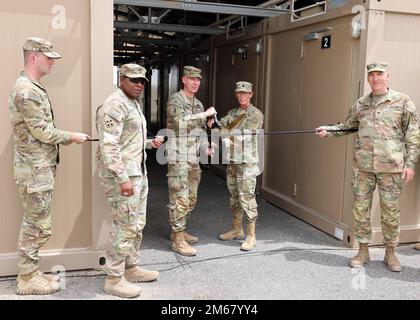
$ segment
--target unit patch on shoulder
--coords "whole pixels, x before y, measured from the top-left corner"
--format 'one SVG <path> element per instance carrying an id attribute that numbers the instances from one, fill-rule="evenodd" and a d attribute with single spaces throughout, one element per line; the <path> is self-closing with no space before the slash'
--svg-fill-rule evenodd
<path id="1" fill-rule="evenodd" d="M 115 127 L 116 124 L 114 119 L 111 117 L 107 116 L 104 119 L 105 125 L 108 129 L 109 128 Z"/>

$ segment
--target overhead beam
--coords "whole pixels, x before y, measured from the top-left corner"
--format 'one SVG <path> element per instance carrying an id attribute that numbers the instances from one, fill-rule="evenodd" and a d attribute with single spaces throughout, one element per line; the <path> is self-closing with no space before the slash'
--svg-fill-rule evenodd
<path id="1" fill-rule="evenodd" d="M 160 39 L 148 38 L 146 39 L 137 37 L 123 36 L 114 36 L 114 42 L 128 42 L 133 44 L 148 45 L 152 45 L 157 44 L 155 45 L 172 46 L 185 46 L 189 44 L 191 42 L 182 40 Z"/>
<path id="2" fill-rule="evenodd" d="M 143 61 L 144 60 L 138 57 L 130 57 L 126 58 L 122 57 L 114 57 L 114 64 L 116 65 L 120 65 L 128 63 L 139 62 Z"/>
<path id="3" fill-rule="evenodd" d="M 195 2 L 179 0 L 114 0 L 114 4 L 121 5 L 127 5 L 147 7 L 161 8 L 179 10 L 208 13 L 225 14 L 231 15 L 232 14 L 245 16 L 268 17 L 273 17 L 285 12 L 289 12 L 289 10 L 274 8 L 264 8 L 260 7 L 230 4 L 203 2 Z"/>
<path id="4" fill-rule="evenodd" d="M 144 22 L 145 22 L 144 18 L 136 11 L 130 6 L 126 6 L 138 17 L 139 21 Z"/>
<path id="5" fill-rule="evenodd" d="M 163 52 L 167 53 L 176 51 L 175 49 L 163 48 L 161 47 L 153 48 L 135 47 L 127 46 L 118 45 L 114 46 L 114 53 L 118 55 L 125 54 L 131 54 L 135 53 L 150 54 L 156 52 Z M 129 52 L 126 51 L 131 51 Z"/>
<path id="6" fill-rule="evenodd" d="M 221 28 L 215 27 L 211 27 L 195 26 L 187 25 L 165 24 L 143 23 L 139 22 L 125 21 L 114 21 L 114 28 L 131 29 L 151 30 L 158 31 L 183 32 L 188 33 L 193 33 L 214 35 L 221 34 L 226 32 L 226 30 Z"/>
<path id="7" fill-rule="evenodd" d="M 162 59 L 163 57 L 167 58 L 174 54 L 172 53 L 163 53 L 155 54 L 151 52 L 152 53 L 118 53 L 114 54 L 114 59 L 131 59 L 131 60 L 135 59 L 139 60 L 144 59 L 149 59 L 147 60 L 154 59 Z"/>
<path id="8" fill-rule="evenodd" d="M 167 10 L 163 10 L 165 11 L 161 13 L 157 18 L 156 23 L 160 23 L 160 22 L 167 14 L 171 12 L 171 9 L 165 9 Z"/>

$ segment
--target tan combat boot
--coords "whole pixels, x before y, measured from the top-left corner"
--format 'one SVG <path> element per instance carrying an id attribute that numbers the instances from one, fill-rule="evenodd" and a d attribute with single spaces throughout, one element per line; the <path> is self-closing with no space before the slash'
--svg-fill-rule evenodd
<path id="1" fill-rule="evenodd" d="M 50 274 L 46 274 L 42 272 L 39 270 L 35 271 L 41 276 L 48 280 L 48 281 L 52 281 L 59 282 L 60 280 L 58 275 Z"/>
<path id="2" fill-rule="evenodd" d="M 194 256 L 197 254 L 197 250 L 195 249 L 186 242 L 183 231 L 179 232 L 175 232 L 174 241 L 172 242 L 171 249 L 172 250 L 182 255 L 187 256 Z"/>
<path id="3" fill-rule="evenodd" d="M 248 251 L 252 250 L 255 246 L 256 245 L 255 228 L 255 222 L 253 222 L 247 224 L 246 229 L 247 235 L 245 240 L 242 244 L 240 249 L 244 251 Z"/>
<path id="4" fill-rule="evenodd" d="M 124 277 L 112 276 L 107 276 L 104 287 L 104 292 L 108 294 L 113 295 L 124 298 L 133 298 L 139 296 L 141 292 L 141 288 L 127 281 Z"/>
<path id="5" fill-rule="evenodd" d="M 40 271 L 37 270 L 29 274 L 23 274 L 18 276 L 17 281 L 16 293 L 20 295 L 42 295 L 51 294 L 60 291 L 59 283 L 55 281 L 50 281 L 43 277 Z"/>
<path id="6" fill-rule="evenodd" d="M 394 272 L 401 272 L 402 270 L 401 265 L 394 253 L 395 248 L 396 247 L 387 245 L 386 248 L 385 256 L 384 260 L 385 264 L 387 264 L 388 269 Z"/>
<path id="7" fill-rule="evenodd" d="M 416 243 L 418 244 L 415 244 L 413 248 L 417 250 L 420 250 L 420 243 Z"/>
<path id="8" fill-rule="evenodd" d="M 194 244 L 198 242 L 198 237 L 188 234 L 185 230 L 184 233 L 184 237 L 186 241 L 190 244 Z M 173 230 L 170 235 L 170 240 L 173 241 L 175 240 L 175 233 Z"/>
<path id="9" fill-rule="evenodd" d="M 370 256 L 368 246 L 368 244 L 359 243 L 359 250 L 357 254 L 350 260 L 350 267 L 355 268 L 360 268 L 366 263 L 370 261 Z"/>
<path id="10" fill-rule="evenodd" d="M 226 241 L 227 240 L 233 240 L 238 239 L 243 240 L 245 237 L 243 230 L 243 228 L 242 219 L 239 218 L 234 216 L 232 222 L 232 229 L 229 231 L 218 236 L 220 240 Z"/>
<path id="11" fill-rule="evenodd" d="M 154 271 L 148 270 L 141 268 L 138 266 L 134 266 L 134 267 L 126 269 L 124 275 L 124 276 L 128 281 L 133 282 L 150 282 L 156 280 L 158 277 L 159 273 L 158 271 Z"/>

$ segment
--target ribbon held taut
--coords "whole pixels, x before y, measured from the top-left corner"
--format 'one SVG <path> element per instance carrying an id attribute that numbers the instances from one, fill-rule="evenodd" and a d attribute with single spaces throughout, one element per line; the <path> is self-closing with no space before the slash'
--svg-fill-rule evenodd
<path id="1" fill-rule="evenodd" d="M 219 135 L 220 137 L 224 137 L 244 135 L 250 135 L 254 136 L 261 135 L 283 135 L 302 134 L 315 133 L 319 131 L 312 129 L 310 130 L 297 130 L 275 131 L 270 131 L 266 132 L 262 131 L 254 132 L 245 132 L 241 133 L 237 132 L 229 133 L 224 133 Z M 358 129 L 327 129 L 326 132 L 354 132 L 358 131 Z M 195 137 L 208 136 L 212 136 L 212 134 L 203 135 L 187 135 L 175 136 L 171 136 L 171 138 L 182 138 Z M 169 136 L 164 136 L 164 142 L 168 141 Z M 99 141 L 99 139 L 89 139 L 86 141 Z M 151 137 L 146 137 L 149 139 L 153 139 L 157 137 L 155 136 Z"/>

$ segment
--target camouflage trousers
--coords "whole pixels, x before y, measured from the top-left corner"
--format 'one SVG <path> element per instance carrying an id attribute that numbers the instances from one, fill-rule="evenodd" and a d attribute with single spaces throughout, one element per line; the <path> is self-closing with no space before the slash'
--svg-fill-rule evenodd
<path id="1" fill-rule="evenodd" d="M 394 246 L 398 244 L 399 238 L 399 234 L 400 212 L 398 202 L 402 189 L 402 182 L 401 173 L 376 173 L 364 172 L 353 168 L 353 177 L 352 181 L 354 198 L 353 210 L 355 235 L 356 240 L 361 243 L 369 243 L 372 239 L 371 216 L 371 208 L 374 189 L 378 185 L 381 213 L 381 224 L 384 242 L 389 245 Z"/>
<path id="2" fill-rule="evenodd" d="M 48 240 L 52 234 L 51 229 L 52 222 L 50 210 L 53 190 L 28 193 L 27 186 L 25 185 L 19 185 L 19 192 L 24 211 L 22 225 L 20 231 L 18 242 L 18 253 L 19 257 L 18 262 L 18 274 L 28 274 L 38 269 L 39 263 L 39 250 Z"/>
<path id="3" fill-rule="evenodd" d="M 230 209 L 232 210 L 233 216 L 242 220 L 244 215 L 248 222 L 255 222 L 258 216 L 256 199 L 255 195 L 256 181 L 256 176 L 254 175 L 248 176 L 244 170 L 247 166 L 235 164 L 227 164 L 227 173 L 226 177 L 227 187 L 230 193 Z"/>
<path id="4" fill-rule="evenodd" d="M 142 240 L 142 231 L 146 223 L 146 213 L 148 189 L 148 180 L 146 176 L 129 177 L 134 188 L 134 195 L 130 197 L 125 197 L 120 195 L 120 186 L 114 179 L 106 178 L 100 178 L 101 185 L 105 191 L 107 199 L 112 211 L 112 222 L 111 231 L 109 235 L 106 251 L 107 271 L 108 275 L 115 276 L 123 276 L 125 269 L 139 264 L 140 256 L 139 250 Z"/>
<path id="5" fill-rule="evenodd" d="M 169 220 L 173 231 L 176 232 L 184 231 L 186 228 L 186 222 L 197 202 L 197 194 L 198 188 L 201 178 L 201 169 L 199 164 L 183 163 L 178 163 L 176 164 L 168 164 L 168 172 L 167 176 L 168 178 L 169 200 L 168 209 L 169 207 Z"/>

